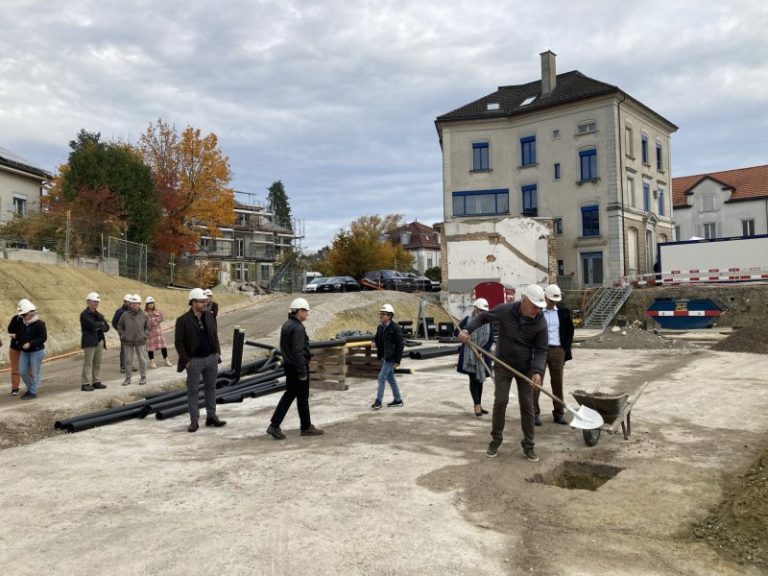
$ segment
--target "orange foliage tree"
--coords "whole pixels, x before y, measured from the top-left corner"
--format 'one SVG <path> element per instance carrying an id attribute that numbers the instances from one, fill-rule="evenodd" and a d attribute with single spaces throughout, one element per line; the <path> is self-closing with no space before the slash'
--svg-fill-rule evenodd
<path id="1" fill-rule="evenodd" d="M 162 217 L 154 238 L 154 246 L 175 255 L 195 252 L 202 231 L 215 238 L 221 235 L 217 226 L 231 226 L 234 221 L 234 192 L 228 185 L 232 177 L 228 159 L 219 149 L 217 136 L 212 133 L 202 137 L 200 130 L 188 126 L 181 134 L 159 118 L 156 124 L 151 123 L 139 141 L 139 149 L 146 163 L 152 168 L 155 185 L 162 209 Z"/>

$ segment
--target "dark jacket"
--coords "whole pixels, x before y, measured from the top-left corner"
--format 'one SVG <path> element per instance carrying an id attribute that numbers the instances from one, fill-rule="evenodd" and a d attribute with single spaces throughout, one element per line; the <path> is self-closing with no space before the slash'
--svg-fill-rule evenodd
<path id="1" fill-rule="evenodd" d="M 281 327 L 280 342 L 280 349 L 285 364 L 292 367 L 297 371 L 299 379 L 306 380 L 309 378 L 309 363 L 311 354 L 309 344 L 309 338 L 304 327 L 302 322 L 294 315 L 290 315 Z"/>
<path id="2" fill-rule="evenodd" d="M 18 315 L 13 316 L 8 325 L 8 333 L 16 335 L 10 340 L 10 348 L 17 350 L 21 350 L 22 343 L 20 342 L 20 338 L 25 328 L 25 325 L 22 316 Z"/>
<path id="3" fill-rule="evenodd" d="M 121 317 L 128 309 L 127 303 L 118 308 L 115 312 L 113 316 L 111 324 L 113 328 L 117 330 L 118 323 Z"/>
<path id="4" fill-rule="evenodd" d="M 97 310 L 94 311 L 87 307 L 80 315 L 80 321 L 82 334 L 81 339 L 81 348 L 88 348 L 97 347 L 101 341 L 106 349 L 105 333 L 109 331 L 109 325 L 106 321 L 104 316 Z"/>
<path id="5" fill-rule="evenodd" d="M 183 371 L 199 347 L 201 342 L 200 337 L 201 331 L 198 326 L 198 322 L 191 307 L 188 311 L 177 318 L 175 325 L 175 339 L 174 344 L 179 357 L 179 363 L 177 369 L 179 372 Z M 201 317 L 205 327 L 210 349 L 220 356 L 221 352 L 215 321 L 212 315 L 209 311 L 203 311 Z"/>
<path id="6" fill-rule="evenodd" d="M 533 320 L 522 315 L 520 311 L 520 302 L 499 304 L 490 311 L 483 312 L 471 319 L 466 328 L 470 333 L 476 328 L 485 323 L 492 322 L 498 322 L 499 331 L 498 342 L 498 356 L 508 364 L 524 374 L 537 373 L 543 376 L 548 352 L 548 344 L 547 325 L 543 314 L 539 313 Z"/>
<path id="7" fill-rule="evenodd" d="M 19 337 L 19 340 L 22 347 L 21 351 L 29 353 L 45 349 L 44 343 L 47 341 L 47 330 L 44 321 L 39 319 L 27 325 L 26 324 L 24 330 Z M 23 349 L 25 342 L 30 344 L 29 348 Z"/>
<path id="8" fill-rule="evenodd" d="M 469 346 L 466 344 L 460 347 L 457 367 L 457 371 L 461 373 L 466 373 L 463 367 L 464 361 L 464 356 Z M 489 337 L 487 342 L 481 345 L 483 349 L 490 352 L 494 341 L 494 333 L 493 324 L 490 325 Z M 459 331 L 460 331 L 466 327 L 471 317 L 466 315 L 461 321 L 457 330 L 455 330 L 454 335 L 457 335 Z M 492 365 L 492 361 L 488 356 L 483 356 L 483 359 L 486 365 L 490 368 Z"/>
<path id="9" fill-rule="evenodd" d="M 375 340 L 377 351 L 377 358 L 397 364 L 401 363 L 404 347 L 404 340 L 401 328 L 397 322 L 391 320 L 387 326 L 380 324 L 378 325 Z"/>
<path id="10" fill-rule="evenodd" d="M 565 353 L 565 361 L 572 359 L 572 354 L 571 352 L 574 334 L 574 328 L 571 310 L 564 306 L 556 304 L 559 322 L 559 336 L 561 345 Z"/>

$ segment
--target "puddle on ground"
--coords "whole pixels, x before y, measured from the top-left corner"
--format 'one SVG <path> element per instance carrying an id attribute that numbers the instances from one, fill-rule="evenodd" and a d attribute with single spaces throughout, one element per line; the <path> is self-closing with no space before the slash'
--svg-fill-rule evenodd
<path id="1" fill-rule="evenodd" d="M 602 464 L 571 461 L 564 461 L 553 470 L 544 474 L 537 474 L 527 480 L 532 483 L 540 483 L 566 489 L 575 489 L 595 491 L 601 486 L 616 476 L 623 468 Z"/>

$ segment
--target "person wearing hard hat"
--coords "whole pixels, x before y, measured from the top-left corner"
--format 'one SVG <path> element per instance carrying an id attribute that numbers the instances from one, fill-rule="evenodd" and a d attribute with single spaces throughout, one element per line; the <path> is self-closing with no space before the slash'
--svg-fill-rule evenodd
<path id="1" fill-rule="evenodd" d="M 206 415 L 206 426 L 221 427 L 226 425 L 226 421 L 219 419 L 216 414 L 216 381 L 221 352 L 215 321 L 212 314 L 207 310 L 208 300 L 203 289 L 195 288 L 190 291 L 188 296 L 189 310 L 176 319 L 175 328 L 175 347 L 179 357 L 177 372 L 186 371 L 187 398 L 190 421 L 187 431 L 194 434 L 199 428 L 199 388 L 201 376 L 203 380 Z"/>
<path id="2" fill-rule="evenodd" d="M 309 315 L 310 309 L 308 301 L 303 298 L 296 298 L 290 304 L 288 318 L 281 327 L 280 348 L 286 380 L 286 388 L 276 407 L 266 432 L 276 440 L 282 440 L 286 437 L 280 426 L 295 398 L 300 419 L 300 436 L 319 436 L 325 432 L 311 424 L 309 404 L 309 364 L 310 356 L 309 339 L 303 324 Z"/>
<path id="3" fill-rule="evenodd" d="M 211 289 L 205 289 L 205 294 L 208 299 L 208 303 L 207 308 L 213 315 L 214 319 L 218 320 L 217 319 L 219 309 L 219 305 L 213 300 L 213 293 Z"/>
<path id="4" fill-rule="evenodd" d="M 497 351 L 499 358 L 516 370 L 530 378 L 537 385 L 541 386 L 547 355 L 547 325 L 541 310 L 546 307 L 544 291 L 540 286 L 533 284 L 526 287 L 519 302 L 498 304 L 492 311 L 485 311 L 474 317 L 457 336 L 462 343 L 470 341 L 472 333 L 483 325 L 492 322 L 498 322 L 499 332 Z M 534 449 L 535 419 L 533 387 L 497 363 L 494 369 L 495 394 L 492 421 L 491 441 L 486 452 L 488 457 L 495 457 L 502 442 L 507 407 L 512 378 L 516 378 L 523 439 L 521 443 L 525 458 L 535 462 L 539 459 Z"/>
<path id="5" fill-rule="evenodd" d="M 484 380 L 490 375 L 486 367 L 490 367 L 490 361 L 480 357 L 478 353 L 465 344 L 460 348 L 457 366 L 457 371 L 469 375 L 469 388 L 474 406 L 474 413 L 477 418 L 489 412 L 482 407 L 482 396 Z M 494 339 L 493 324 L 487 323 L 476 329 L 471 335 L 471 341 L 476 345 L 490 352 Z M 472 315 L 464 317 L 459 325 L 459 330 L 464 329 L 470 320 L 481 313 L 489 310 L 488 301 L 484 298 L 479 298 L 474 301 Z"/>
<path id="6" fill-rule="evenodd" d="M 542 311 L 548 326 L 548 352 L 545 370 L 549 367 L 552 393 L 560 399 L 564 399 L 564 392 L 563 379 L 565 362 L 572 359 L 571 349 L 574 335 L 574 328 L 571 311 L 561 303 L 562 295 L 560 288 L 555 284 L 551 284 L 544 290 L 547 307 Z M 567 425 L 564 415 L 564 408 L 561 404 L 553 400 L 553 417 L 556 424 Z M 534 396 L 535 418 L 535 425 L 541 426 L 542 422 L 540 416 L 541 412 L 539 404 L 540 391 L 535 389 Z"/>
<path id="7" fill-rule="evenodd" d="M 121 317 L 130 307 L 130 302 L 131 294 L 126 294 L 123 299 L 123 304 L 114 312 L 111 324 L 116 331 L 118 323 Z M 120 372 L 125 373 L 125 361 L 124 363 L 125 353 L 121 345 L 119 358 L 120 364 Z M 129 370 L 132 369 L 129 365 Z"/>
<path id="8" fill-rule="evenodd" d="M 147 385 L 147 373 L 146 344 L 149 333 L 149 321 L 147 316 L 140 307 L 141 297 L 137 294 L 131 294 L 128 299 L 129 307 L 120 317 L 117 327 L 125 357 L 126 374 L 122 386 L 131 385 L 131 370 L 134 354 L 138 359 L 140 379 L 139 385 Z"/>
<path id="9" fill-rule="evenodd" d="M 38 316 L 35 305 L 31 302 L 27 301 L 20 306 L 20 314 L 23 319 L 24 327 L 18 339 L 21 345 L 21 352 L 19 364 L 19 370 L 21 378 L 27 387 L 27 391 L 21 398 L 25 400 L 36 399 L 40 381 L 40 372 L 45 353 L 45 343 L 47 339 L 47 332 L 45 323 Z"/>
<path id="10" fill-rule="evenodd" d="M 105 333 L 109 331 L 109 325 L 104 316 L 97 310 L 101 300 L 98 293 L 92 292 L 86 295 L 86 308 L 80 313 L 81 339 L 81 346 L 84 352 L 84 358 L 81 376 L 81 391 L 92 391 L 107 388 L 100 380 L 100 374 L 103 351 L 106 347 Z"/>
<path id="11" fill-rule="evenodd" d="M 158 368 L 154 358 L 155 352 L 159 350 L 162 356 L 165 366 L 172 367 L 172 363 L 168 359 L 168 353 L 166 344 L 162 329 L 162 323 L 164 319 L 164 314 L 156 306 L 155 300 L 152 296 L 148 296 L 145 301 L 145 306 L 144 310 L 149 319 L 150 329 L 147 347 L 147 351 L 149 359 L 149 366 L 151 369 Z"/>
<path id="12" fill-rule="evenodd" d="M 382 362 L 377 382 L 378 386 L 376 398 L 370 409 L 377 410 L 381 409 L 386 383 L 389 382 L 393 395 L 393 400 L 386 405 L 390 407 L 400 407 L 404 405 L 394 372 L 394 367 L 401 362 L 404 348 L 404 338 L 399 324 L 393 320 L 395 310 L 389 303 L 382 305 L 379 311 L 379 323 L 374 340 L 378 359 Z"/>
<path id="13" fill-rule="evenodd" d="M 9 356 L 11 367 L 11 395 L 16 397 L 19 393 L 21 379 L 19 371 L 19 365 L 22 348 L 21 349 L 20 336 L 24 329 L 24 321 L 21 312 L 22 304 L 29 303 L 29 299 L 22 299 L 17 303 L 16 313 L 9 322 L 7 331 L 10 337 L 9 350 Z"/>

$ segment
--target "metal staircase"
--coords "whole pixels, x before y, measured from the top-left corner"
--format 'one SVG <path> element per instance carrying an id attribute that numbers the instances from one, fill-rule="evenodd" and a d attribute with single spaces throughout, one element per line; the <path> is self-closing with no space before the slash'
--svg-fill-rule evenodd
<path id="1" fill-rule="evenodd" d="M 583 315 L 584 320 L 583 326 L 589 328 L 596 328 L 605 329 L 618 312 L 624 303 L 629 297 L 632 291 L 632 286 L 627 284 L 619 287 L 601 287 L 592 295 L 585 308 Z"/>

